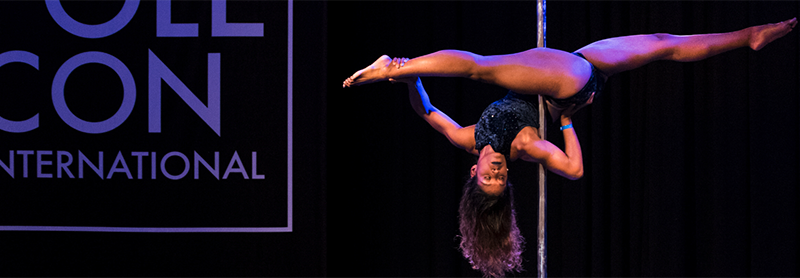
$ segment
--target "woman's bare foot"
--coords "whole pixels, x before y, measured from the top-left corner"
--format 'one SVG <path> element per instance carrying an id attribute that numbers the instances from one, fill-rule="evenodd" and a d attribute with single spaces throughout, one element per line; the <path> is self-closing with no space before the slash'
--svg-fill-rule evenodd
<path id="1" fill-rule="evenodd" d="M 778 23 L 762 25 L 753 27 L 749 42 L 750 47 L 754 50 L 759 50 L 769 43 L 788 34 L 797 25 L 797 19 L 795 18 Z"/>
<path id="2" fill-rule="evenodd" d="M 343 87 L 349 87 L 353 85 L 359 85 L 371 83 L 384 80 L 382 76 L 381 71 L 386 70 L 391 63 L 393 59 L 386 55 L 383 55 L 370 65 L 363 69 L 358 71 L 348 78 L 343 82 Z"/>

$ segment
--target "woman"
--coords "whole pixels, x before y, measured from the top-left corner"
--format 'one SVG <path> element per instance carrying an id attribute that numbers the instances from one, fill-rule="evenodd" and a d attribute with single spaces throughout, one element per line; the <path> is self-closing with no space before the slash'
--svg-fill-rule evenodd
<path id="1" fill-rule="evenodd" d="M 510 55 L 482 56 L 460 50 L 445 50 L 412 59 L 392 59 L 385 55 L 344 81 L 343 87 L 366 84 L 383 80 L 409 82 L 419 76 L 465 77 L 502 86 L 514 92 L 513 99 L 531 95 L 542 95 L 547 99 L 551 116 L 555 119 L 560 115 L 565 137 L 565 152 L 548 142 L 541 140 L 532 128 L 521 128 L 516 134 L 506 134 L 512 138 L 497 137 L 508 145 L 504 153 L 498 153 L 496 149 L 476 145 L 477 132 L 475 126 L 461 127 L 444 114 L 427 104 L 424 118 L 438 131 L 445 135 L 454 145 L 479 156 L 478 167 L 481 171 L 501 162 L 496 175 L 485 176 L 492 178 L 493 183 L 482 188 L 492 195 L 502 191 L 500 176 L 505 176 L 505 158 L 519 159 L 542 164 L 551 171 L 571 179 L 577 179 L 582 176 L 583 170 L 578 142 L 573 132 L 570 117 L 579 107 L 589 104 L 595 93 L 600 93 L 606 79 L 611 75 L 636 68 L 657 60 L 667 60 L 684 62 L 701 60 L 733 49 L 748 46 L 754 50 L 759 50 L 769 43 L 789 33 L 798 21 L 794 18 L 783 22 L 750 27 L 735 32 L 681 36 L 666 34 L 639 35 L 611 38 L 592 43 L 572 53 L 546 48 L 537 48 Z M 424 93 L 420 81 L 410 87 Z"/>
<path id="2" fill-rule="evenodd" d="M 459 207 L 460 248 L 473 267 L 483 272 L 485 276 L 498 277 L 509 271 L 520 271 L 522 262 L 521 255 L 524 242 L 516 223 L 513 196 L 513 187 L 507 180 L 508 171 L 507 162 L 519 158 L 535 162 L 549 161 L 547 165 L 560 165 L 549 169 L 575 180 L 582 175 L 582 158 L 577 136 L 572 128 L 562 128 L 565 139 L 566 155 L 549 142 L 539 139 L 537 132 L 538 125 L 538 109 L 534 95 L 522 95 L 511 92 L 504 98 L 493 103 L 485 110 L 477 124 L 463 128 L 431 104 L 428 96 L 419 78 L 400 78 L 393 81 L 408 83 L 409 99 L 414 110 L 434 128 L 445 135 L 455 145 L 479 157 L 477 163 L 471 167 L 469 179 L 464 186 Z M 571 115 L 581 107 L 592 102 L 592 95 L 586 104 L 579 106 L 572 104 L 560 114 L 561 125 L 571 126 Z"/>
<path id="3" fill-rule="evenodd" d="M 681 36 L 666 34 L 637 35 L 605 39 L 588 45 L 572 53 L 546 48 L 539 48 L 508 55 L 484 56 L 457 50 L 445 50 L 412 59 L 392 59 L 385 55 L 344 81 L 343 87 L 387 80 L 408 83 L 411 103 L 417 113 L 433 127 L 448 138 L 452 144 L 478 156 L 478 161 L 470 170 L 470 180 L 465 185 L 459 210 L 462 252 L 474 267 L 488 276 L 499 276 L 508 271 L 521 269 L 521 253 L 523 241 L 516 226 L 511 186 L 507 181 L 507 162 L 519 159 L 541 164 L 547 169 L 570 179 L 578 179 L 584 174 L 580 146 L 572 126 L 571 115 L 579 109 L 591 103 L 595 95 L 600 93 L 607 78 L 617 73 L 637 68 L 654 61 L 665 60 L 684 62 L 701 60 L 734 49 L 747 46 L 754 50 L 759 50 L 769 43 L 788 34 L 798 21 L 794 18 L 783 22 L 750 27 L 735 32 Z M 464 77 L 501 86 L 511 90 L 507 96 L 487 107 L 476 125 L 462 127 L 431 105 L 418 76 Z M 552 119 L 560 119 L 565 143 L 564 151 L 537 136 L 538 112 L 531 98 L 538 94 L 545 96 Z"/>

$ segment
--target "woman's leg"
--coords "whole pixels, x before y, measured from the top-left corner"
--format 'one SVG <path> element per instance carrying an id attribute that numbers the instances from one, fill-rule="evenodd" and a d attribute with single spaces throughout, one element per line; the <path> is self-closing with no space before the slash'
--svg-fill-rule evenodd
<path id="1" fill-rule="evenodd" d="M 453 77 L 462 77 L 500 86 L 518 93 L 529 94 L 540 94 L 560 98 L 569 97 L 579 90 L 588 80 L 591 74 L 591 67 L 587 61 L 572 54 L 559 50 L 544 48 L 537 48 L 521 52 L 504 55 L 483 56 L 464 51 L 454 50 L 445 50 L 408 60 L 403 66 L 392 64 L 392 59 L 384 55 L 369 66 L 357 72 L 343 83 L 343 86 L 359 85 L 386 80 L 420 76 Z"/>
<path id="2" fill-rule="evenodd" d="M 392 64 L 392 58 L 386 55 L 382 56 L 369 66 L 359 71 L 354 74 L 344 82 L 343 86 L 360 85 L 392 79 L 397 79 L 405 77 L 426 76 L 451 77 L 462 77 L 475 79 L 479 79 L 478 73 L 479 67 L 478 60 L 483 58 L 483 56 L 464 51 L 456 50 L 444 50 L 415 58 L 409 61 L 403 67 L 400 71 L 399 66 Z"/>
<path id="3" fill-rule="evenodd" d="M 797 23 L 796 18 L 782 22 L 750 27 L 737 31 L 726 33 L 693 35 L 681 36 L 666 34 L 638 35 L 613 38 L 602 40 L 588 45 L 576 51 L 585 55 L 587 59 L 607 75 L 611 75 L 640 67 L 648 63 L 659 60 L 667 60 L 683 62 L 698 61 L 734 49 L 747 46 L 755 50 L 759 50 L 769 43 L 789 33 Z"/>

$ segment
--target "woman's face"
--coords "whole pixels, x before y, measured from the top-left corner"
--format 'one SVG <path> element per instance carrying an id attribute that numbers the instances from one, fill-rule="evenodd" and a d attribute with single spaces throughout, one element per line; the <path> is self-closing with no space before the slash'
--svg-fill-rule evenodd
<path id="1" fill-rule="evenodd" d="M 505 158 L 501 153 L 489 153 L 480 156 L 476 165 L 473 165 L 471 169 L 471 177 L 476 177 L 479 186 L 487 194 L 495 196 L 501 194 L 505 189 L 507 182 L 507 176 L 508 170 Z"/>

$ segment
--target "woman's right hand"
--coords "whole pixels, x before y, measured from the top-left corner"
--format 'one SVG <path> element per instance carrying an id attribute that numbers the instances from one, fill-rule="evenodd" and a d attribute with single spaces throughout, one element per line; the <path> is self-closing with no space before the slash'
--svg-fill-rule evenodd
<path id="1" fill-rule="evenodd" d="M 419 77 L 404 77 L 406 78 L 401 78 L 397 79 L 391 78 L 387 79 L 391 82 L 394 83 L 398 82 L 411 84 L 415 83 L 418 78 Z M 396 69 L 400 69 L 403 65 L 404 66 L 406 61 L 411 60 L 408 58 L 393 58 L 391 64 L 391 65 L 395 65 Z"/>
<path id="2" fill-rule="evenodd" d="M 397 70 L 398 69 L 404 66 L 406 62 L 410 60 L 411 59 L 407 58 L 403 57 L 404 58 L 393 58 L 391 64 L 396 66 Z"/>

